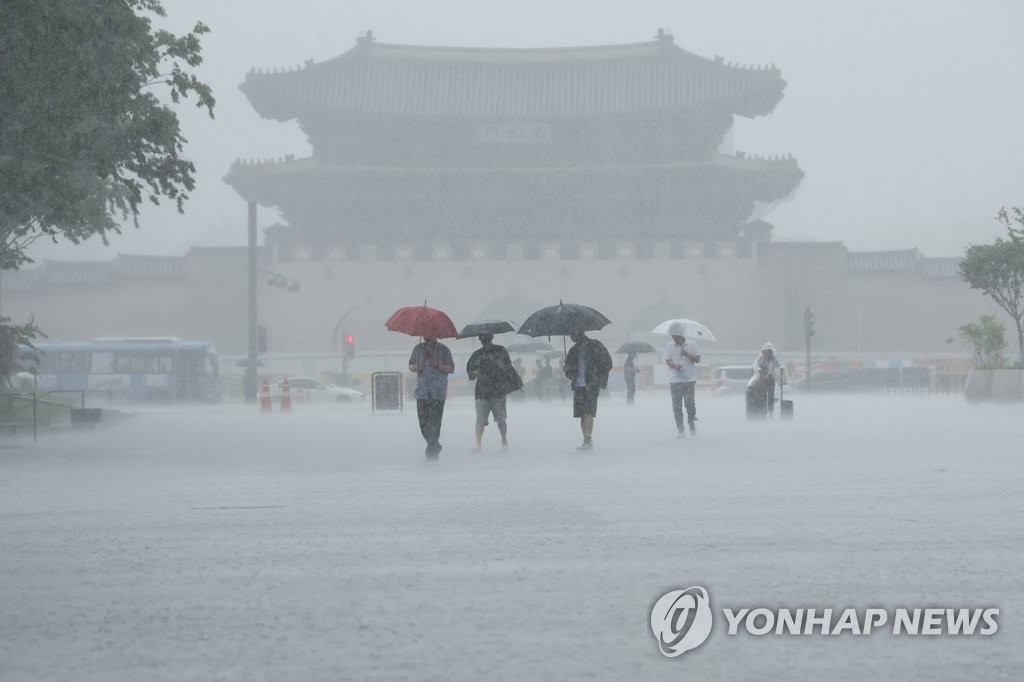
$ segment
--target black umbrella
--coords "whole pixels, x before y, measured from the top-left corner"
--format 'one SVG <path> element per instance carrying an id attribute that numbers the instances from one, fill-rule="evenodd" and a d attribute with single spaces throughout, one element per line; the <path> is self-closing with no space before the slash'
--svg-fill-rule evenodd
<path id="1" fill-rule="evenodd" d="M 625 343 L 618 348 L 614 353 L 623 353 L 627 354 L 634 353 L 644 353 L 657 352 L 657 349 L 647 342 L 639 341 L 631 341 Z"/>
<path id="2" fill-rule="evenodd" d="M 539 341 L 530 341 L 525 343 L 514 343 L 506 346 L 506 350 L 511 353 L 529 353 L 554 350 L 550 343 Z"/>
<path id="3" fill-rule="evenodd" d="M 610 323 L 609 319 L 599 312 L 589 307 L 582 305 L 561 303 L 556 306 L 550 306 L 537 311 L 530 315 L 521 325 L 518 333 L 536 337 L 539 336 L 570 335 L 575 332 L 598 330 Z"/>
<path id="4" fill-rule="evenodd" d="M 485 334 L 497 334 L 516 331 L 515 329 L 509 322 L 500 320 L 485 320 L 466 325 L 461 331 L 458 338 L 465 338 L 479 336 Z"/>

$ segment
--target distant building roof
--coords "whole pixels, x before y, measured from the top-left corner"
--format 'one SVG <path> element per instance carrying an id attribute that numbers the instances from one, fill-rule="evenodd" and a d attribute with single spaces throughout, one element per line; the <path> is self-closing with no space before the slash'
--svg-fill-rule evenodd
<path id="1" fill-rule="evenodd" d="M 359 39 L 356 47 L 335 58 L 315 64 L 311 59 L 298 69 L 272 72 L 251 71 L 240 87 L 262 116 L 285 121 L 316 110 L 430 116 L 543 117 L 681 110 L 713 103 L 741 116 L 752 117 L 770 113 L 782 97 L 786 83 L 775 66 L 742 67 L 724 63 L 721 58 L 707 59 L 674 46 L 672 36 L 659 31 L 659 39 L 650 42 L 606 46 L 530 49 L 428 47 L 378 43 L 369 36 Z"/>
<path id="2" fill-rule="evenodd" d="M 0 273 L 0 291 L 24 291 L 32 288 L 37 278 L 37 269 L 25 269 L 23 270 L 5 270 Z"/>
<path id="3" fill-rule="evenodd" d="M 175 256 L 144 256 L 119 254 L 117 258 L 109 261 L 65 261 L 45 260 L 37 267 L 3 273 L 2 288 L 13 291 L 23 291 L 41 285 L 82 286 L 109 284 L 121 279 L 174 279 L 185 278 L 188 273 L 186 258 Z"/>
<path id="4" fill-rule="evenodd" d="M 922 276 L 932 278 L 960 278 L 959 265 L 962 261 L 962 257 L 944 257 L 940 258 L 923 258 L 917 265 L 917 270 Z"/>
<path id="5" fill-rule="evenodd" d="M 116 274 L 116 261 L 96 262 L 92 261 L 72 262 L 45 260 L 39 269 L 39 277 L 42 283 L 61 285 L 87 285 L 106 284 L 114 281 Z"/>
<path id="6" fill-rule="evenodd" d="M 127 278 L 180 278 L 187 276 L 187 262 L 185 257 L 173 256 L 152 256 L 119 254 L 116 262 L 119 276 Z"/>
<path id="7" fill-rule="evenodd" d="M 848 252 L 848 270 L 855 272 L 898 272 L 913 271 L 916 264 L 922 257 L 916 248 L 902 250 L 861 252 Z"/>
<path id="8" fill-rule="evenodd" d="M 852 272 L 873 273 L 885 272 L 900 273 L 911 273 L 930 278 L 959 278 L 958 268 L 961 258 L 957 257 L 927 258 L 921 255 L 917 248 L 903 250 L 860 252 L 848 252 L 848 270 Z"/>

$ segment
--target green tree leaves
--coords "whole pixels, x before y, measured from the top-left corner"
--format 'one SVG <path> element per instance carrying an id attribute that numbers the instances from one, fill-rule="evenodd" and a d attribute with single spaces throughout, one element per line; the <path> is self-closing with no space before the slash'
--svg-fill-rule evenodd
<path id="1" fill-rule="evenodd" d="M 190 71 L 202 62 L 200 36 L 209 30 L 200 22 L 183 37 L 152 28 L 152 18 L 166 16 L 159 0 L 5 0 L 0 5 L 0 269 L 13 269 L 29 261 L 23 250 L 37 237 L 64 238 L 74 243 L 93 236 L 101 238 L 120 231 L 120 220 L 136 220 L 143 201 L 174 200 L 180 212 L 195 184 L 193 163 L 182 155 L 187 141 L 181 134 L 177 114 L 157 97 L 161 87 L 173 104 L 191 96 L 212 115 L 215 102 L 211 90 Z"/>
<path id="2" fill-rule="evenodd" d="M 978 369 L 999 369 L 1005 366 L 1004 352 L 1006 347 L 1005 334 L 1006 328 L 1004 324 L 991 315 L 982 315 L 977 323 L 970 323 L 959 327 L 960 335 L 974 348 L 975 362 Z"/>
<path id="3" fill-rule="evenodd" d="M 33 348 L 32 342 L 37 338 L 46 336 L 35 324 L 33 318 L 21 325 L 9 325 L 10 319 L 6 317 L 0 317 L 0 384 L 10 384 L 10 377 L 14 372 L 26 369 L 20 362 L 22 358 L 21 347 Z M 34 353 L 30 352 L 30 356 L 35 360 Z"/>
<path id="4" fill-rule="evenodd" d="M 973 289 L 979 289 L 1010 315 L 1016 324 L 1020 362 L 1024 364 L 1024 297 L 1021 292 L 1024 287 L 1024 209 L 1013 207 L 1009 210 L 1003 208 L 996 217 L 1007 229 L 1009 239 L 996 238 L 995 244 L 970 245 L 959 267 L 960 275 Z"/>

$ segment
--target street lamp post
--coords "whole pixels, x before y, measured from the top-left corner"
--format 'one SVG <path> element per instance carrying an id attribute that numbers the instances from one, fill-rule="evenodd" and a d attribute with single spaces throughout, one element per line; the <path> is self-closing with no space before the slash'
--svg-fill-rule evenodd
<path id="1" fill-rule="evenodd" d="M 271 278 L 267 283 L 273 286 L 286 289 L 292 293 L 298 292 L 302 286 L 299 281 L 275 271 L 259 267 L 258 262 L 257 227 L 257 203 L 248 202 L 248 317 L 247 321 L 248 351 L 246 359 L 239 362 L 238 366 L 244 367 L 243 394 L 245 403 L 253 403 L 257 402 L 258 384 L 258 368 L 264 365 L 258 358 L 261 352 L 266 352 L 265 343 L 260 343 L 261 334 L 258 322 L 258 304 L 257 295 L 258 277 L 260 273 L 270 274 Z"/>
<path id="2" fill-rule="evenodd" d="M 248 202 L 248 351 L 245 369 L 243 387 L 244 399 L 246 403 L 255 403 L 257 399 L 258 335 L 257 278 L 258 271 L 257 256 L 257 202 Z"/>

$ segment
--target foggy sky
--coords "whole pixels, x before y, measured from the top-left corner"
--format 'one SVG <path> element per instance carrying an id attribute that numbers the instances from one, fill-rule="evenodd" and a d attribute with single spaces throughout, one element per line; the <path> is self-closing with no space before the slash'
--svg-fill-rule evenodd
<path id="1" fill-rule="evenodd" d="M 1002 205 L 1024 205 L 1024 92 L 1022 83 L 1024 4 L 1014 0 L 987 0 L 978 3 L 926 0 L 761 1 L 757 0 L 634 0 L 630 2 L 583 0 L 522 0 L 501 3 L 477 0 L 444 0 L 428 4 L 415 0 L 217 0 L 164 0 L 169 16 L 156 25 L 180 33 L 200 19 L 213 30 L 203 38 L 205 60 L 197 75 L 212 86 L 218 102 L 213 122 L 189 101 L 177 108 L 188 143 L 187 155 L 196 162 L 198 186 L 181 217 L 169 206 L 144 209 L 141 230 L 129 228 L 107 248 L 97 241 L 81 246 L 38 244 L 29 252 L 35 258 L 108 260 L 118 253 L 182 255 L 193 245 L 245 245 L 246 205 L 222 179 L 235 159 L 309 155 L 311 149 L 296 124 L 262 120 L 237 88 L 251 68 L 285 68 L 336 57 L 354 46 L 356 37 L 371 28 L 380 42 L 442 46 L 539 47 L 621 44 L 652 40 L 659 26 L 673 32 L 677 46 L 701 56 L 750 65 L 775 64 L 788 84 L 782 101 L 771 115 L 751 120 L 737 117 L 732 136 L 735 149 L 762 155 L 793 153 L 807 175 L 795 195 L 764 218 L 775 225 L 775 240 L 843 240 L 852 251 L 919 247 L 926 256 L 960 255 L 968 243 L 989 241 L 1002 232 L 993 217 Z M 280 220 L 273 210 L 260 208 L 261 228 Z"/>

